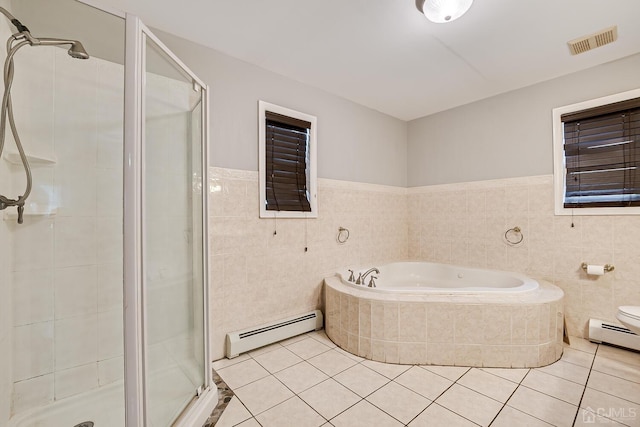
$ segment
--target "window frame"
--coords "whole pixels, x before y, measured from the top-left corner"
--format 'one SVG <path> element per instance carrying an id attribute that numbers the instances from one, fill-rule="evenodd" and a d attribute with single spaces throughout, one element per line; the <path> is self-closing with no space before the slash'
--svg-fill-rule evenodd
<path id="1" fill-rule="evenodd" d="M 260 218 L 317 218 L 317 118 L 311 115 L 273 104 L 260 100 L 259 103 L 258 123 L 259 137 L 259 166 L 258 170 L 259 176 L 260 214 Z M 278 114 L 301 120 L 311 123 L 309 135 L 308 160 L 307 173 L 308 171 L 308 192 L 309 196 L 308 200 L 311 208 L 310 212 L 296 211 L 285 211 L 267 210 L 266 201 L 266 115 L 267 111 Z"/>
<path id="2" fill-rule="evenodd" d="M 554 211 L 555 215 L 640 215 L 640 206 L 614 207 L 590 207 L 580 208 L 564 207 L 566 177 L 566 173 L 564 149 L 564 129 L 561 117 L 562 115 L 602 106 L 640 97 L 640 89 L 632 90 L 611 95 L 556 108 L 552 109 L 553 123 L 554 187 Z"/>

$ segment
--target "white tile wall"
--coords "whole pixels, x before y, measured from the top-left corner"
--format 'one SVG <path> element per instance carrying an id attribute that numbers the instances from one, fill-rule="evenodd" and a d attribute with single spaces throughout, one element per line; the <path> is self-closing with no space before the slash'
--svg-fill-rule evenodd
<path id="1" fill-rule="evenodd" d="M 319 179 L 318 189 L 319 213 L 317 220 L 281 219 L 275 220 L 258 218 L 258 173 L 210 167 L 210 270 L 214 360 L 223 357 L 225 333 L 271 321 L 319 307 L 323 276 L 334 274 L 339 267 L 363 263 L 368 264 L 407 259 L 407 218 L 406 189 L 393 187 Z M 350 239 L 343 246 L 335 242 L 339 226 L 350 229 Z"/>
<path id="2" fill-rule="evenodd" d="M 640 305 L 640 244 L 640 217 L 573 217 L 557 217 L 553 214 L 552 176 L 540 176 L 403 189 L 321 179 L 319 185 L 319 218 L 314 220 L 271 220 L 258 218 L 257 173 L 211 167 L 210 172 L 210 265 L 213 309 L 214 357 L 222 357 L 224 350 L 224 334 L 318 307 L 322 277 L 332 274 L 338 267 L 361 263 L 372 264 L 406 258 L 522 272 L 558 285 L 565 291 L 565 311 L 571 335 L 584 336 L 588 319 L 592 317 L 614 322 L 617 306 L 624 304 Z M 613 263 L 616 271 L 601 277 L 589 277 L 579 268 L 582 261 L 590 263 Z M 521 227 L 525 238 L 523 244 L 513 247 L 505 244 L 503 237 L 506 230 L 515 226 Z M 349 227 L 352 236 L 347 245 L 337 245 L 335 238 L 339 226 Z"/>
<path id="3" fill-rule="evenodd" d="M 12 365 L 13 353 L 12 349 L 13 343 L 13 335 L 12 320 L 13 316 L 12 291 L 12 274 L 0 274 L 0 350 L 0 384 L 0 425 L 4 425 L 10 417 L 13 385 L 13 376 Z M 0 211 L 0 271 L 5 272 L 11 271 L 12 261 L 12 237 L 9 226 L 2 218 L 4 211 Z M 0 158 L 0 194 L 7 195 L 11 194 L 11 172 L 7 162 Z M 0 25 L 0 38 L 6 40 L 11 34 L 8 21 L 4 20 Z M 0 6 L 10 11 L 9 0 L 0 0 Z M 7 137 L 6 145 L 10 145 L 13 141 Z"/>
<path id="4" fill-rule="evenodd" d="M 533 277 L 547 280 L 561 287 L 565 293 L 565 311 L 570 335 L 586 336 L 588 320 L 592 317 L 613 322 L 619 305 L 640 305 L 640 244 L 640 216 L 555 216 L 553 210 L 553 191 L 552 175 L 422 187 L 409 189 L 409 258 L 523 272 Z M 615 271 L 604 276 L 587 276 L 580 266 L 582 262 L 615 265 Z M 503 237 L 506 230 L 518 225 L 524 234 L 524 242 L 515 248 L 504 243 Z"/>

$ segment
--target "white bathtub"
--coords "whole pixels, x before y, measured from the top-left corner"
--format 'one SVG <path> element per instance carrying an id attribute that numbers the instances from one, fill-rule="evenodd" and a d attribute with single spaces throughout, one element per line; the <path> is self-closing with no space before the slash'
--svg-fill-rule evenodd
<path id="1" fill-rule="evenodd" d="M 366 277 L 365 284 L 356 285 L 348 280 L 349 272 L 345 270 L 324 279 L 324 299 L 325 329 L 328 336 L 336 345 L 358 356 L 381 362 L 407 364 L 432 364 L 458 366 L 510 368 L 529 368 L 543 366 L 557 361 L 563 353 L 563 293 L 561 289 L 545 281 L 529 278 L 522 274 L 419 262 L 398 262 L 376 266 L 381 273 L 370 273 L 377 276 L 375 289 L 368 286 L 370 275 Z M 354 269 L 355 278 L 372 267 Z"/>
<path id="2" fill-rule="evenodd" d="M 537 281 L 522 274 L 510 272 L 472 268 L 443 264 L 423 262 L 397 262 L 379 266 L 380 273 L 371 273 L 366 277 L 364 287 L 349 281 L 350 271 L 344 271 L 339 273 L 342 282 L 347 285 L 361 288 L 375 292 L 387 292 L 400 293 L 435 292 L 448 294 L 467 293 L 485 293 L 490 292 L 511 293 L 532 291 L 538 289 L 539 285 Z M 361 269 L 354 269 L 354 279 L 368 270 L 366 267 Z M 371 276 L 376 276 L 375 282 L 376 288 L 367 286 Z"/>

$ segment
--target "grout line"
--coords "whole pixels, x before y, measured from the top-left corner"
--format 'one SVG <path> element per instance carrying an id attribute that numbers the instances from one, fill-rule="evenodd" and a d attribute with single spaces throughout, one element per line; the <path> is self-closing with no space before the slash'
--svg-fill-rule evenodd
<path id="1" fill-rule="evenodd" d="M 601 347 L 598 343 L 595 352 L 593 353 L 593 357 L 587 378 L 584 385 L 583 391 L 577 406 L 578 406 L 572 425 L 575 425 L 579 413 L 580 413 L 582 401 L 586 392 L 588 382 L 589 382 L 597 354 L 600 348 Z"/>

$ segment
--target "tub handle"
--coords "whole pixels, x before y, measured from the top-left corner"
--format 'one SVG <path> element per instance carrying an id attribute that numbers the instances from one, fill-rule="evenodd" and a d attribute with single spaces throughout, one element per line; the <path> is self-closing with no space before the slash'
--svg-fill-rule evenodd
<path id="1" fill-rule="evenodd" d="M 377 276 L 371 276 L 370 279 L 368 286 L 368 287 L 373 288 L 377 287 L 376 286 L 374 279 L 377 279 Z"/>

